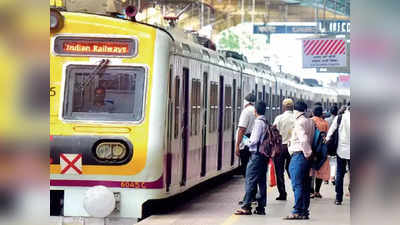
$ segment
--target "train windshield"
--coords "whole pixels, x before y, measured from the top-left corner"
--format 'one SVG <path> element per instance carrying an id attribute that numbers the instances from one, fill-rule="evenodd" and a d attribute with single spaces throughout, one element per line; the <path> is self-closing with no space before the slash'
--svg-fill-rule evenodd
<path id="1" fill-rule="evenodd" d="M 64 119 L 75 120 L 114 121 L 138 121 L 142 120 L 144 108 L 145 80 L 145 69 L 141 67 L 113 66 L 108 66 L 93 77 L 93 72 L 97 67 L 94 65 L 71 65 L 67 67 L 63 113 Z"/>

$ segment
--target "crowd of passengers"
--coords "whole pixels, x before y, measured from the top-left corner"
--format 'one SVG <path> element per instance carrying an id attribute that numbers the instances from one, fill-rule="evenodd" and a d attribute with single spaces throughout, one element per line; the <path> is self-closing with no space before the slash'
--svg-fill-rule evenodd
<path id="1" fill-rule="evenodd" d="M 323 182 L 335 184 L 336 197 L 334 204 L 341 205 L 343 198 L 343 182 L 345 174 L 350 168 L 350 103 L 338 109 L 337 105 L 333 105 L 329 110 L 327 117 L 321 103 L 314 103 L 309 110 L 306 103 L 301 100 L 295 102 L 288 97 L 282 101 L 283 113 L 275 118 L 271 125 L 264 116 L 267 108 L 266 102 L 260 101 L 256 102 L 254 94 L 250 94 L 245 97 L 243 110 L 240 115 L 236 138 L 236 154 L 240 159 L 242 172 L 245 177 L 245 193 L 243 199 L 239 203 L 242 207 L 235 211 L 235 215 L 249 215 L 253 214 L 265 215 L 265 209 L 267 201 L 266 193 L 268 162 L 272 159 L 275 170 L 277 187 L 279 194 L 276 200 L 287 201 L 287 195 L 284 176 L 285 171 L 290 179 L 294 196 L 294 204 L 293 211 L 284 220 L 308 220 L 310 215 L 309 207 L 311 198 L 322 198 L 320 191 Z M 331 155 L 326 153 L 328 144 Z M 274 131 L 278 131 L 279 135 L 274 135 Z M 253 212 L 252 205 L 257 205 Z M 350 195 L 350 184 L 348 190 Z M 317 144 L 319 139 L 321 143 Z"/>

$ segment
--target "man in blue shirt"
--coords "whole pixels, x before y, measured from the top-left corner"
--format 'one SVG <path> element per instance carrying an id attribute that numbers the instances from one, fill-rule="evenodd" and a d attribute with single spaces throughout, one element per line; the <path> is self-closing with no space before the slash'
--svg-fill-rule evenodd
<path id="1" fill-rule="evenodd" d="M 249 150 L 251 154 L 250 160 L 247 166 L 245 179 L 246 178 L 245 188 L 246 192 L 242 207 L 234 213 L 237 215 L 248 215 L 252 214 L 251 209 L 251 203 L 254 193 L 257 189 L 257 184 L 259 189 L 260 198 L 257 198 L 258 205 L 254 213 L 261 215 L 265 215 L 265 209 L 267 197 L 266 196 L 266 175 L 268 167 L 268 158 L 264 155 L 259 152 L 259 143 L 263 140 L 266 133 L 267 124 L 264 116 L 266 108 L 266 104 L 261 101 L 255 104 L 255 111 L 256 119 L 254 125 L 248 144 Z"/>

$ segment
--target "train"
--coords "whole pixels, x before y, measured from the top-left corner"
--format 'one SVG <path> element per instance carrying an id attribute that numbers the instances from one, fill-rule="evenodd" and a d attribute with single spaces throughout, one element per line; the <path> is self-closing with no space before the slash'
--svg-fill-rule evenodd
<path id="1" fill-rule="evenodd" d="M 323 87 L 312 87 L 302 84 L 288 74 L 273 72 L 266 67 L 255 65 L 205 47 L 162 28 L 125 18 L 81 12 L 72 12 L 51 8 L 50 59 L 50 201 L 52 215 L 79 217 L 99 216 L 96 211 L 103 211 L 102 217 L 143 218 L 143 204 L 150 200 L 163 199 L 179 194 L 205 181 L 238 168 L 240 162 L 234 153 L 235 132 L 245 96 L 249 93 L 254 93 L 258 99 L 267 102 L 266 116 L 271 121 L 282 112 L 281 102 L 284 98 L 303 99 L 309 105 L 320 101 L 326 109 L 335 103 L 344 104 L 349 100 L 350 94 Z M 95 195 L 98 187 L 102 187 L 101 193 L 112 193 L 112 202 Z"/>

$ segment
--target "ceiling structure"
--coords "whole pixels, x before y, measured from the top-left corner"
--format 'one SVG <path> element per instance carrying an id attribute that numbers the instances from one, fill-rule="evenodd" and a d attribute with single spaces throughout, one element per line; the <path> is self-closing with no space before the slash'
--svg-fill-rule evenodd
<path id="1" fill-rule="evenodd" d="M 212 25 L 213 33 L 218 33 L 223 30 L 241 23 L 249 22 L 254 23 L 285 22 L 313 22 L 320 19 L 333 20 L 349 20 L 350 16 L 350 0 L 205 0 L 201 1 L 187 0 L 137 0 L 137 5 L 141 10 L 140 20 L 161 25 L 165 25 L 169 22 L 163 19 L 164 15 L 172 17 L 180 15 L 177 21 L 177 26 L 186 30 L 190 30 L 199 31 L 203 26 Z"/>

